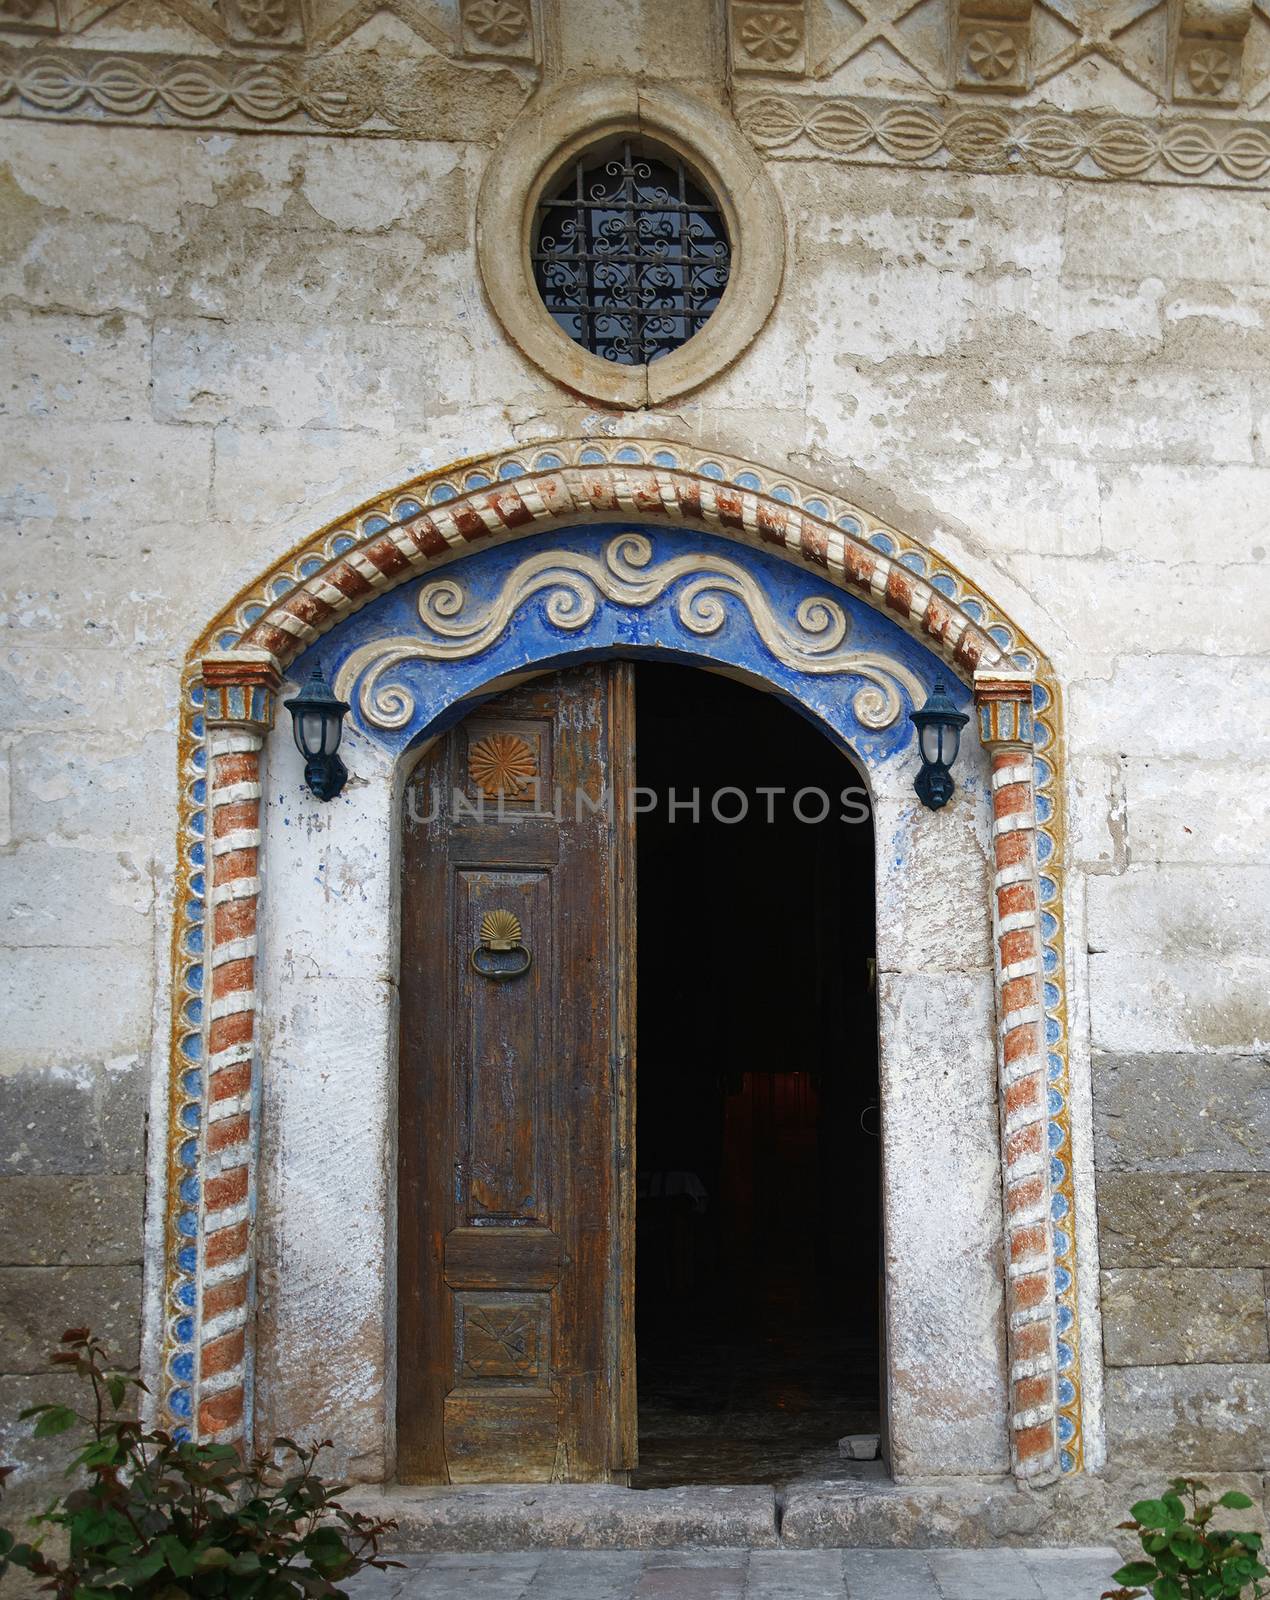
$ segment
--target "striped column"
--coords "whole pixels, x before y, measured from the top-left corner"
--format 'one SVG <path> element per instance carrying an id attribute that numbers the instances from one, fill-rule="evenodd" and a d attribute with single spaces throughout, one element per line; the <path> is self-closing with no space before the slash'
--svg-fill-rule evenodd
<path id="1" fill-rule="evenodd" d="M 993 905 L 998 1024 L 998 1059 L 1002 1142 L 1007 1335 L 1010 1370 L 1011 1457 L 1015 1476 L 1037 1482 L 1058 1474 L 1056 1399 L 1057 1357 L 1042 961 L 1033 760 L 1033 680 L 1030 673 L 993 668 L 976 673 L 974 684 L 980 736 L 991 761 L 994 859 Z"/>
<path id="2" fill-rule="evenodd" d="M 208 855 L 210 930 L 207 954 L 210 982 L 207 993 L 199 1280 L 198 1352 L 195 1392 L 197 1436 L 204 1441 L 250 1443 L 250 1375 L 254 1273 L 255 1150 L 257 1141 L 256 974 L 260 866 L 261 752 L 264 736 L 272 725 L 280 679 L 271 657 L 262 651 L 241 651 L 206 657 L 202 664 L 208 749 Z"/>

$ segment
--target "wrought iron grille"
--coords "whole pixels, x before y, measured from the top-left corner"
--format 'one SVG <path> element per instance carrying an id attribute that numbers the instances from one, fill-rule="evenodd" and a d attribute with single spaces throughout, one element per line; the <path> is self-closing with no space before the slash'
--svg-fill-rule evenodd
<path id="1" fill-rule="evenodd" d="M 677 158 L 645 151 L 637 140 L 625 140 L 619 150 L 603 158 L 584 153 L 539 204 L 537 233 L 532 254 L 537 285 L 549 312 L 569 337 L 604 359 L 621 364 L 644 364 L 675 350 L 701 328 L 718 305 L 729 278 L 730 248 L 720 208 Z"/>

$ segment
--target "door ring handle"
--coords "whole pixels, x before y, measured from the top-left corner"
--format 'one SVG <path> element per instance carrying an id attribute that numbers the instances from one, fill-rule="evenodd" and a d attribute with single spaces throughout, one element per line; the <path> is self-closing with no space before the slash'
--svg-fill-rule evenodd
<path id="1" fill-rule="evenodd" d="M 521 923 L 514 913 L 504 910 L 496 910 L 486 913 L 481 922 L 479 942 L 470 954 L 470 963 L 476 972 L 495 981 L 503 981 L 519 977 L 529 970 L 532 963 L 531 953 L 523 942 Z"/>

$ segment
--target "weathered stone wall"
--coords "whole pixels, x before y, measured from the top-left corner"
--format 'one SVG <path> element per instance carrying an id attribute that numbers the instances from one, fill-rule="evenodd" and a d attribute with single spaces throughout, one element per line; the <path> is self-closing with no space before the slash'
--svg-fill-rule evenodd
<path id="1" fill-rule="evenodd" d="M 8 123 L 2 131 L 5 469 L 3 477 L 3 593 L 0 909 L 4 1016 L 0 1068 L 0 1427 L 50 1387 L 43 1353 L 67 1324 L 89 1320 L 135 1361 L 140 1337 L 147 1115 L 161 1130 L 176 782 L 175 713 L 180 662 L 212 611 L 304 530 L 370 490 L 510 432 L 497 385 L 479 400 L 477 372 L 502 365 L 471 269 L 474 158 L 463 146 L 217 136 Z M 24 1427 L 5 1430 L 3 1453 L 25 1460 Z M 146 1219 L 156 1270 L 160 1218 Z"/>
<path id="2" fill-rule="evenodd" d="M 1270 1408 L 1265 1289 L 1270 1218 L 1265 800 L 1270 771 L 1270 444 L 1270 236 L 1264 195 L 1228 189 L 844 165 L 800 155 L 770 161 L 789 229 L 786 285 L 767 328 L 731 371 L 636 428 L 695 436 L 835 484 L 946 552 L 1029 628 L 1068 684 L 1077 1064 L 1092 1082 L 1110 1465 L 1258 1474 Z M 492 82 L 472 145 L 451 136 L 463 113 L 451 107 L 436 141 L 8 121 L 0 131 L 0 292 L 4 297 L 4 478 L 0 925 L 5 1015 L 0 1071 L 0 1406 L 6 1420 L 38 1390 L 44 1345 L 69 1321 L 90 1320 L 136 1358 L 145 1235 L 157 1249 L 158 1218 L 142 1218 L 147 1115 L 162 1118 L 175 786 L 174 715 L 179 663 L 208 616 L 299 537 L 349 505 L 434 463 L 520 439 L 604 425 L 516 355 L 491 317 L 474 271 L 474 210 L 488 147 L 514 109 Z"/>

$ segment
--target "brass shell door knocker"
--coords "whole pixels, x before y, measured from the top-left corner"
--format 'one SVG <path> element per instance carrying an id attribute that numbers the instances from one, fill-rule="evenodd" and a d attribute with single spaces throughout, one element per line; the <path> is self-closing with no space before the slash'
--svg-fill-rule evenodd
<path id="1" fill-rule="evenodd" d="M 470 959 L 473 969 L 483 976 L 498 981 L 516 978 L 528 971 L 532 961 L 531 953 L 522 941 L 522 926 L 517 916 L 508 910 L 494 910 L 485 914 L 480 925 L 480 943 L 472 950 Z"/>

